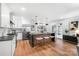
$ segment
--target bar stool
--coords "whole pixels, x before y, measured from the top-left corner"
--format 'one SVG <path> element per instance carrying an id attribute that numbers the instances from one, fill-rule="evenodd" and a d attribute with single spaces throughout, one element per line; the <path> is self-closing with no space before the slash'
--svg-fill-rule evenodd
<path id="1" fill-rule="evenodd" d="M 43 46 L 44 42 L 44 39 L 41 37 L 37 37 L 35 38 L 36 40 L 36 44 L 38 44 L 42 43 Z"/>
<path id="2" fill-rule="evenodd" d="M 50 36 L 50 39 L 53 41 L 55 41 L 55 36 Z"/>
<path id="3" fill-rule="evenodd" d="M 43 37 L 45 41 L 45 43 L 49 43 L 50 41 L 50 37 L 47 35 L 46 35 Z"/>
<path id="4" fill-rule="evenodd" d="M 50 36 L 50 38 L 54 38 L 56 36 Z"/>

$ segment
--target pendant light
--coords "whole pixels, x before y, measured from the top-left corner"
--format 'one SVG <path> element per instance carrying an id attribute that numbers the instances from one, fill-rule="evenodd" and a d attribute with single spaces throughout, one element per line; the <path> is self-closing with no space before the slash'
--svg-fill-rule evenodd
<path id="1" fill-rule="evenodd" d="M 48 17 L 46 17 L 46 20 L 48 20 Z M 44 24 L 47 26 L 48 24 L 49 23 Z"/>
<path id="2" fill-rule="evenodd" d="M 34 24 L 37 25 L 38 25 L 37 20 L 37 16 L 35 16 L 36 23 Z"/>
<path id="3" fill-rule="evenodd" d="M 47 23 L 46 25 L 48 25 Z"/>

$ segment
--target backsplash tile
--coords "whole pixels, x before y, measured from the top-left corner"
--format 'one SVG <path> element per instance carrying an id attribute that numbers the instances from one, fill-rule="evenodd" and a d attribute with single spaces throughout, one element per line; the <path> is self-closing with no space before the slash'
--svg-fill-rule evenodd
<path id="1" fill-rule="evenodd" d="M 0 28 L 0 37 L 3 36 L 7 36 L 8 30 L 8 28 Z"/>

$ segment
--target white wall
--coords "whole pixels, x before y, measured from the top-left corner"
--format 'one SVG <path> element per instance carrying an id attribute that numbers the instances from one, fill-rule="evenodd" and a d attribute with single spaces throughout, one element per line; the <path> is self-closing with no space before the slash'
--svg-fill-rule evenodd
<path id="1" fill-rule="evenodd" d="M 49 24 L 46 26 L 47 32 L 51 33 L 52 31 L 52 26 L 53 25 Z"/>
<path id="2" fill-rule="evenodd" d="M 62 23 L 63 25 L 63 30 L 70 28 L 69 27 L 69 22 L 78 20 L 79 21 L 79 10 L 75 10 L 75 11 L 70 12 L 66 14 L 64 14 L 58 19 L 62 21 L 56 21 L 58 20 L 54 21 L 56 22 L 52 21 L 49 23 L 49 27 L 47 28 L 49 32 L 52 32 L 52 27 L 50 26 L 57 25 L 58 23 Z M 77 15 L 78 17 L 76 17 Z M 55 24 L 55 23 L 56 23 L 57 24 Z M 79 26 L 78 27 L 79 29 Z M 64 32 L 63 31 L 63 33 L 64 33 Z"/>
<path id="3" fill-rule="evenodd" d="M 19 16 L 14 15 L 14 20 L 15 26 L 13 27 L 18 28 L 22 28 L 22 25 L 25 24 L 30 24 L 30 21 L 29 20 L 24 18 L 25 17 Z"/>
<path id="4" fill-rule="evenodd" d="M 65 34 L 65 29 L 69 30 L 69 23 L 73 21 L 79 21 L 79 17 L 78 15 L 76 16 L 72 17 L 74 16 L 71 17 L 60 19 L 60 21 L 56 21 L 51 23 L 48 27 L 49 28 L 47 28 L 49 32 L 52 32 L 52 26 L 55 25 L 56 25 L 56 30 L 55 28 L 56 34 L 58 33 L 58 28 L 57 28 L 60 23 L 62 23 L 62 35 Z M 79 22 L 78 23 L 78 29 L 79 27 Z M 72 14 L 73 14 L 73 13 L 72 12 Z M 71 15 L 70 14 L 70 16 L 71 16 Z M 72 33 L 72 35 L 73 35 L 73 34 Z M 57 36 L 57 35 L 56 35 L 56 36 Z"/>
<path id="5" fill-rule="evenodd" d="M 52 33 L 52 26 L 56 25 L 56 22 L 51 22 L 53 23 L 48 23 L 47 27 L 46 25 L 47 32 Z"/>
<path id="6" fill-rule="evenodd" d="M 22 26 L 22 24 L 21 17 L 17 16 L 15 16 L 15 22 L 14 20 L 15 26 L 15 28 L 21 28 Z"/>
<path id="7" fill-rule="evenodd" d="M 61 21 L 57 22 L 57 24 L 56 25 L 60 23 L 62 23 L 62 33 L 65 34 L 65 31 L 66 29 L 69 30 L 69 23 L 73 21 L 79 21 L 79 16 L 75 17 L 73 17 L 62 19 Z M 78 24 L 78 29 L 79 27 L 79 22 Z"/>
<path id="8" fill-rule="evenodd" d="M 22 16 L 21 18 L 22 24 L 31 24 L 30 19 L 28 19 Z"/>
<path id="9" fill-rule="evenodd" d="M 79 10 L 75 10 L 75 11 L 70 12 L 61 16 L 63 18 L 67 18 L 72 17 L 79 16 Z"/>

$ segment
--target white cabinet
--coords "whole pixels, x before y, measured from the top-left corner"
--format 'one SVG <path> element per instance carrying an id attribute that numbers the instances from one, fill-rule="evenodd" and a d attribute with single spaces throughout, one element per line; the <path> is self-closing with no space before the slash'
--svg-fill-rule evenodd
<path id="1" fill-rule="evenodd" d="M 10 9 L 5 5 L 7 4 L 1 4 L 1 20 L 0 24 L 1 22 L 1 27 L 10 27 L 10 11 L 11 13 Z"/>
<path id="2" fill-rule="evenodd" d="M 14 16 L 14 18 L 15 28 L 22 28 L 22 20 L 20 16 Z"/>
<path id="3" fill-rule="evenodd" d="M 0 23 L 1 21 L 1 3 L 0 5 Z M 0 25 L 1 27 L 1 22 Z"/>
<path id="4" fill-rule="evenodd" d="M 0 56 L 13 56 L 14 54 L 15 49 L 16 45 L 16 36 L 14 36 L 13 40 L 5 41 L 0 41 Z"/>
<path id="5" fill-rule="evenodd" d="M 15 36 L 12 41 L 12 56 L 13 56 L 15 51 L 16 45 L 16 36 Z"/>
<path id="6" fill-rule="evenodd" d="M 17 40 L 22 40 L 22 33 L 18 33 L 17 36 Z"/>
<path id="7" fill-rule="evenodd" d="M 77 54 L 79 57 L 79 44 L 76 46 L 77 50 Z"/>
<path id="8" fill-rule="evenodd" d="M 11 56 L 12 54 L 11 41 L 12 40 L 8 41 L 0 41 L 0 56 Z"/>

